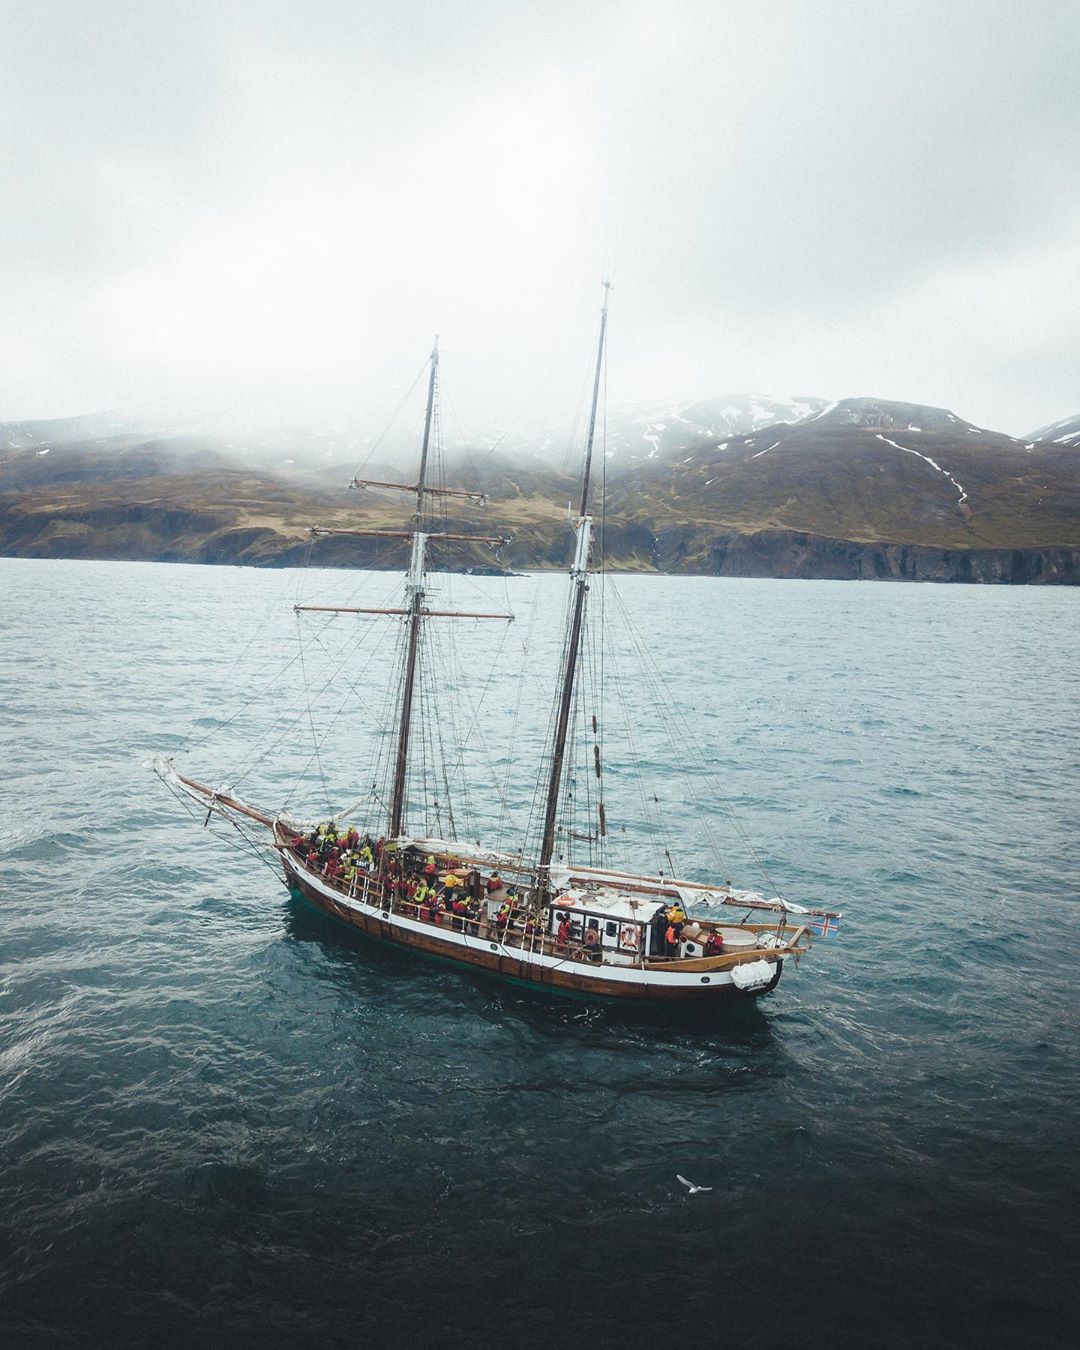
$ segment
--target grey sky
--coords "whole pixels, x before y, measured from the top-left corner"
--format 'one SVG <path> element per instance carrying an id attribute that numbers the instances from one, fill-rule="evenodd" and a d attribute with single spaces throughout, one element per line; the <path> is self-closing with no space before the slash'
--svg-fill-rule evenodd
<path id="1" fill-rule="evenodd" d="M 465 431 L 570 415 L 588 362 L 603 272 L 615 277 L 609 402 L 744 391 L 836 396 L 868 394 L 945 405 L 977 423 L 1018 433 L 1080 409 L 1080 5 L 1073 0 L 905 0 L 519 4 L 464 0 L 441 4 L 163 0 L 8 0 L 0 5 L 3 210 L 0 214 L 0 419 L 49 416 L 160 401 L 269 419 L 385 419 L 440 331 L 454 413 Z"/>

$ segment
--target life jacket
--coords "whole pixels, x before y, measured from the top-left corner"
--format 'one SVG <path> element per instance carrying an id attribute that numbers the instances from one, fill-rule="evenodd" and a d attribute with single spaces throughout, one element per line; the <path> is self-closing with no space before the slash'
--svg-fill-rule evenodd
<path id="1" fill-rule="evenodd" d="M 665 935 L 667 943 L 673 945 L 677 942 L 677 932 L 674 924 L 670 924 Z"/>

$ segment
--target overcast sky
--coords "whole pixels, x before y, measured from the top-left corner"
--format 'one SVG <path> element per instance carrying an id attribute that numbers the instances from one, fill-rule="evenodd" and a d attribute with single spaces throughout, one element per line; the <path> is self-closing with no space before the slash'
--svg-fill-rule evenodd
<path id="1" fill-rule="evenodd" d="M 356 0 L 0 0 L 3 207 L 0 211 L 0 420 L 165 402 L 273 419 L 386 420 L 440 332 L 451 412 L 461 429 L 521 426 L 541 415 L 570 418 L 589 360 L 603 274 L 614 278 L 608 403 L 744 392 L 876 396 L 947 406 L 975 423 L 1017 433 L 1080 410 L 1080 3 L 1075 0 L 666 0 L 662 3 Z"/>

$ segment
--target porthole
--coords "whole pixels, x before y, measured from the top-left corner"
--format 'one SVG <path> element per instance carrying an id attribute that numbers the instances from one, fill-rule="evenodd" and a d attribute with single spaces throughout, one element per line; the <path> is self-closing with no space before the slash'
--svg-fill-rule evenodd
<path id="1" fill-rule="evenodd" d="M 705 984 L 709 984 L 711 982 L 711 978 L 707 975 L 701 977 L 701 983 Z"/>
<path id="2" fill-rule="evenodd" d="M 389 919 L 390 915 L 389 916 L 389 911 L 383 911 L 381 917 L 384 919 Z"/>
<path id="3" fill-rule="evenodd" d="M 498 950 L 497 944 L 491 942 L 490 946 L 490 950 L 494 952 Z"/>

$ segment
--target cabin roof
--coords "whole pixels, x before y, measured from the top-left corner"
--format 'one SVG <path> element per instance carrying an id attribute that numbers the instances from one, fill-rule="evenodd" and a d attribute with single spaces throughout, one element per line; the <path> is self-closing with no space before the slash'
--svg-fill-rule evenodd
<path id="1" fill-rule="evenodd" d="M 587 890 L 575 889 L 565 891 L 556 896 L 551 906 L 556 910 L 571 910 L 577 913 L 592 914 L 613 920 L 644 922 L 650 921 L 664 901 L 658 896 L 641 897 L 612 889 L 600 888 Z"/>

